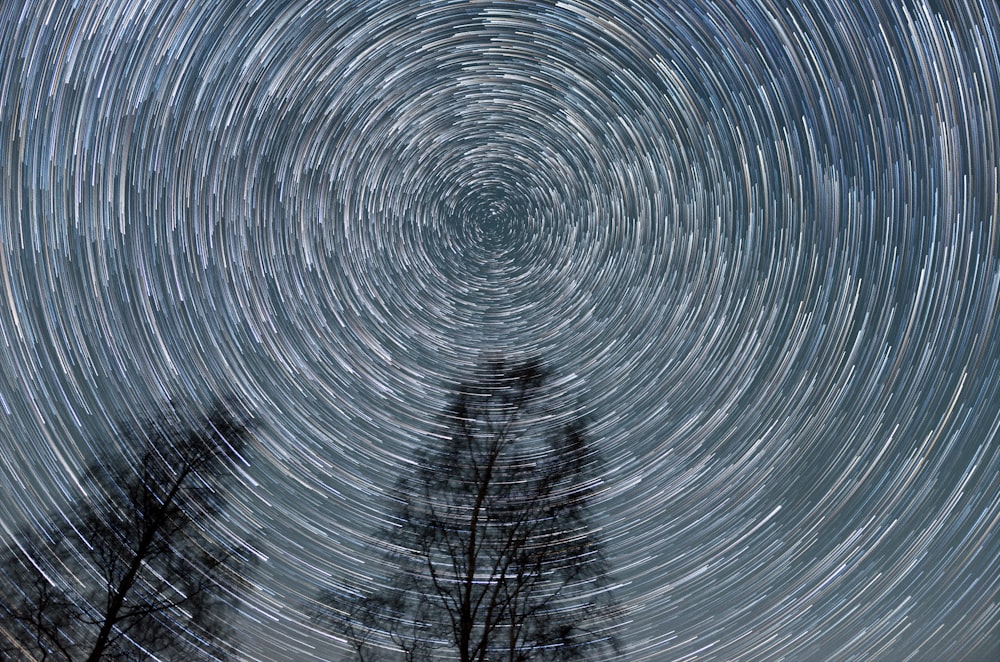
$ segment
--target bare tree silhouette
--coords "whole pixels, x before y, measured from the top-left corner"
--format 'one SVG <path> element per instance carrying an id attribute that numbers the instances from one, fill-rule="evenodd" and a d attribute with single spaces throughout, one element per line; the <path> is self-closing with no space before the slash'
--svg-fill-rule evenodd
<path id="1" fill-rule="evenodd" d="M 460 384 L 427 445 L 417 454 L 415 471 L 397 485 L 392 525 L 383 536 L 396 571 L 379 591 L 327 590 L 316 619 L 348 641 L 359 659 L 368 662 L 386 657 L 413 661 L 443 655 L 465 661 L 575 660 L 613 657 L 620 652 L 615 635 L 616 607 L 610 592 L 607 565 L 587 511 L 600 481 L 599 464 L 588 439 L 586 420 L 579 416 L 561 416 L 548 384 L 549 374 L 538 359 L 513 364 L 498 359 L 487 361 L 472 379 Z"/>
<path id="2" fill-rule="evenodd" d="M 240 593 L 249 559 L 244 548 L 223 539 L 213 527 L 226 508 L 223 485 L 233 474 L 250 433 L 249 424 L 218 402 L 199 423 L 186 422 L 184 413 L 173 406 L 141 429 L 123 431 L 131 456 L 93 463 L 88 478 L 88 496 L 47 522 L 26 529 L 7 545 L 0 567 L 0 652 L 3 658 L 49 660 L 140 660 L 154 657 L 176 659 L 225 659 L 234 652 L 228 619 Z"/>

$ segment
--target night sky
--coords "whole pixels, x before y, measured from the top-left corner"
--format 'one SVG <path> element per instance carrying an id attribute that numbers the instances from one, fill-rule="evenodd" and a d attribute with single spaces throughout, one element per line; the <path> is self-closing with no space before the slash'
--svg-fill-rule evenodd
<path id="1" fill-rule="evenodd" d="M 1000 655 L 1000 19 L 994 0 L 650 3 L 505 1 L 258 2 L 1 0 L 0 25 L 0 534 L 4 538 L 81 496 L 87 463 L 122 452 L 115 427 L 151 417 L 167 398 L 207 403 L 213 394 L 230 394 L 255 415 L 258 429 L 233 492 L 226 533 L 255 545 L 261 559 L 240 621 L 248 660 L 328 660 L 342 649 L 304 617 L 321 587 L 372 582 L 384 576 L 376 533 L 387 509 L 386 497 L 448 399 L 448 386 L 469 373 L 485 351 L 542 356 L 556 372 L 559 397 L 585 407 L 607 470 L 595 510 L 627 616 L 622 635 L 630 660 L 998 660 Z"/>

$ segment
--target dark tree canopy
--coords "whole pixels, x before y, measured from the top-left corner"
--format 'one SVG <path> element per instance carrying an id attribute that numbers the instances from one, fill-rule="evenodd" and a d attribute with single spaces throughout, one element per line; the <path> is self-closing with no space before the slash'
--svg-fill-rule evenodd
<path id="1" fill-rule="evenodd" d="M 381 590 L 332 590 L 323 595 L 320 619 L 351 644 L 359 660 L 457 658 L 463 662 L 607 659 L 618 654 L 614 630 L 616 609 L 610 593 L 606 563 L 587 509 L 601 480 L 596 455 L 590 444 L 585 420 L 555 403 L 547 371 L 537 359 L 515 364 L 493 359 L 483 364 L 473 378 L 459 385 L 439 425 L 417 456 L 415 472 L 399 482 L 391 527 L 383 535 L 396 571 Z"/>
<path id="2" fill-rule="evenodd" d="M 0 653 L 3 659 L 72 660 L 225 659 L 234 653 L 229 618 L 240 591 L 248 559 L 244 550 L 216 537 L 211 524 L 224 513 L 225 503 L 223 487 L 240 461 L 251 428 L 228 408 L 218 403 L 200 421 L 190 422 L 191 413 L 173 407 L 141 428 L 122 431 L 128 456 L 94 461 L 88 477 L 88 495 L 46 522 L 26 529 L 7 545 L 0 566 Z"/>

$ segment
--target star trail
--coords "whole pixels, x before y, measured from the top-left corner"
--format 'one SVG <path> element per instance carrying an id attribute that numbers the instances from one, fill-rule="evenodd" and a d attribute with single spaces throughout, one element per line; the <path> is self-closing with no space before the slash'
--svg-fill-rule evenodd
<path id="1" fill-rule="evenodd" d="M 467 376 L 485 352 L 545 357 L 565 398 L 585 409 L 606 467 L 595 510 L 626 618 L 621 630 L 628 660 L 998 660 L 1000 651 L 1000 13 L 992 0 L 629 2 L 474 0 L 171 2 L 23 0 L 0 5 L 0 537 L 57 513 L 88 489 L 82 476 L 92 457 L 123 452 L 117 424 L 147 420 L 167 398 L 198 402 L 226 392 L 254 415 L 256 425 L 222 536 L 252 545 L 261 559 L 239 611 L 246 660 L 336 660 L 344 644 L 307 618 L 318 590 L 335 582 L 366 584 L 384 577 L 375 530 L 385 523 L 388 493 L 427 438 L 455 380 Z"/>

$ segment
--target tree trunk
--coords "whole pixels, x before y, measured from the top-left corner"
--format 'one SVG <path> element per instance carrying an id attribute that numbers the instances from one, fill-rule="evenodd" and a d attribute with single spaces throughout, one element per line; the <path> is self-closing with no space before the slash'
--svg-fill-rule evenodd
<path id="1" fill-rule="evenodd" d="M 118 620 L 118 614 L 124 602 L 124 596 L 132 587 L 141 567 L 144 550 L 139 550 L 143 553 L 137 553 L 127 573 L 118 586 L 114 597 L 110 604 L 90 655 L 86 662 L 96 662 L 101 659 L 110 640 L 111 632 Z"/>
<path id="2" fill-rule="evenodd" d="M 158 530 L 163 525 L 165 514 L 171 505 L 191 469 L 190 465 L 186 466 L 180 473 L 170 491 L 160 506 L 153 522 L 145 532 L 137 548 L 131 564 L 127 572 L 118 585 L 114 596 L 108 608 L 103 622 L 87 662 L 98 662 L 102 657 L 110 641 L 111 633 L 119 618 L 119 613 L 124 604 L 126 596 L 132 589 Z"/>

